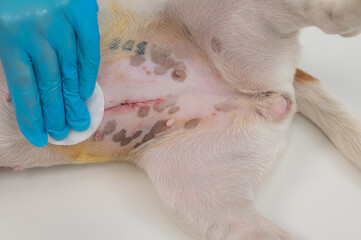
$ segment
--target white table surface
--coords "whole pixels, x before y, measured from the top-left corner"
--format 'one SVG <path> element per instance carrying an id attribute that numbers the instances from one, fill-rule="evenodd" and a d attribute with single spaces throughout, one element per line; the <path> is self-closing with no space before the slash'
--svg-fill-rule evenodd
<path id="1" fill-rule="evenodd" d="M 102 165 L 70 166 L 29 170 L 18 173 L 1 170 L 0 175 L 0 240 L 120 240 L 190 240 L 195 239 L 178 227 L 167 213 L 146 175 L 131 165 L 123 164 L 106 164 Z M 263 186 L 258 195 L 257 207 L 265 215 L 291 233 L 296 240 L 361 240 L 361 173 L 350 164 L 346 160 L 321 132 L 309 121 L 298 115 L 292 125 L 288 146 L 273 174 Z M 301 40 L 304 46 L 301 68 L 317 77 L 331 89 L 361 120 L 361 37 L 346 39 L 336 36 L 325 35 L 316 29 L 310 28 L 303 32 Z"/>

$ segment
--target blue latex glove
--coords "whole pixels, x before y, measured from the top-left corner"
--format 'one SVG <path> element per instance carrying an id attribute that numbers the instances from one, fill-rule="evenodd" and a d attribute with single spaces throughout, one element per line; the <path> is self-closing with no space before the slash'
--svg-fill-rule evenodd
<path id="1" fill-rule="evenodd" d="M 44 146 L 48 143 L 47 133 L 56 140 L 63 140 L 68 136 L 69 127 L 77 131 L 84 131 L 90 126 L 90 118 L 86 106 L 86 100 L 93 94 L 100 60 L 100 40 L 97 17 L 98 6 L 96 0 L 0 0 L 0 56 L 7 80 L 10 94 L 20 128 L 25 137 L 34 145 L 40 147 Z"/>

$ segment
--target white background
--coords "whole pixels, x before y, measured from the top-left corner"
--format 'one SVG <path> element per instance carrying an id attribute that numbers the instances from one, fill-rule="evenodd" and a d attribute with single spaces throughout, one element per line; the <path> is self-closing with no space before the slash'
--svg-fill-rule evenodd
<path id="1" fill-rule="evenodd" d="M 102 239 L 111 240 L 115 239 L 136 240 L 190 240 L 194 238 L 179 228 L 167 213 L 151 184 L 144 173 L 127 164 L 106 164 L 102 165 L 72 166 L 30 170 L 19 173 L 1 170 L 0 175 L 0 240 L 97 240 Z M 361 173 L 350 164 L 345 159 L 316 127 L 306 119 L 298 115 L 294 120 L 290 133 L 289 144 L 275 171 L 258 194 L 257 208 L 265 215 L 292 234 L 296 240 L 361 240 Z M 301 40 L 304 46 L 301 68 L 317 77 L 325 84 L 361 119 L 361 37 L 346 39 L 336 36 L 327 36 L 316 29 L 312 28 L 303 32 Z"/>

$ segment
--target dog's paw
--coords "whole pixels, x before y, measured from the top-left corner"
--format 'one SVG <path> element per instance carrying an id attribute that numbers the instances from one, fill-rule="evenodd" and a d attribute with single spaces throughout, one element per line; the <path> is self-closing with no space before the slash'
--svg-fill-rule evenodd
<path id="1" fill-rule="evenodd" d="M 325 32 L 331 34 L 338 34 L 342 36 L 349 37 L 358 35 L 361 31 L 361 0 L 351 0 L 345 1 L 333 0 L 329 0 L 321 2 L 318 0 L 316 1 L 312 0 L 311 3 L 310 8 L 307 8 L 306 13 L 312 23 L 318 27 Z"/>
<path id="2" fill-rule="evenodd" d="M 287 233 L 281 229 L 275 226 L 269 227 L 271 226 L 252 226 L 245 224 L 236 225 L 238 224 L 233 224 L 227 226 L 223 225 L 223 228 L 218 228 L 213 226 L 212 231 L 208 232 L 208 233 L 205 239 L 210 240 L 292 240 L 293 238 Z"/>

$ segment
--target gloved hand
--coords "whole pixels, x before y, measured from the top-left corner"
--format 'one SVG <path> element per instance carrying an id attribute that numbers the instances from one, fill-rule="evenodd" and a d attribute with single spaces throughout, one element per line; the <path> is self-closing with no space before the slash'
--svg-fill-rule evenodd
<path id="1" fill-rule="evenodd" d="M 100 60 L 100 40 L 97 17 L 98 6 L 96 0 L 0 0 L 0 56 L 7 80 L 10 94 L 20 128 L 25 137 L 34 145 L 40 147 L 44 146 L 48 143 L 47 133 L 56 140 L 62 140 L 66 138 L 69 132 L 69 127 L 77 131 L 84 131 L 90 126 L 90 118 L 86 106 L 86 100 L 93 94 Z"/>

